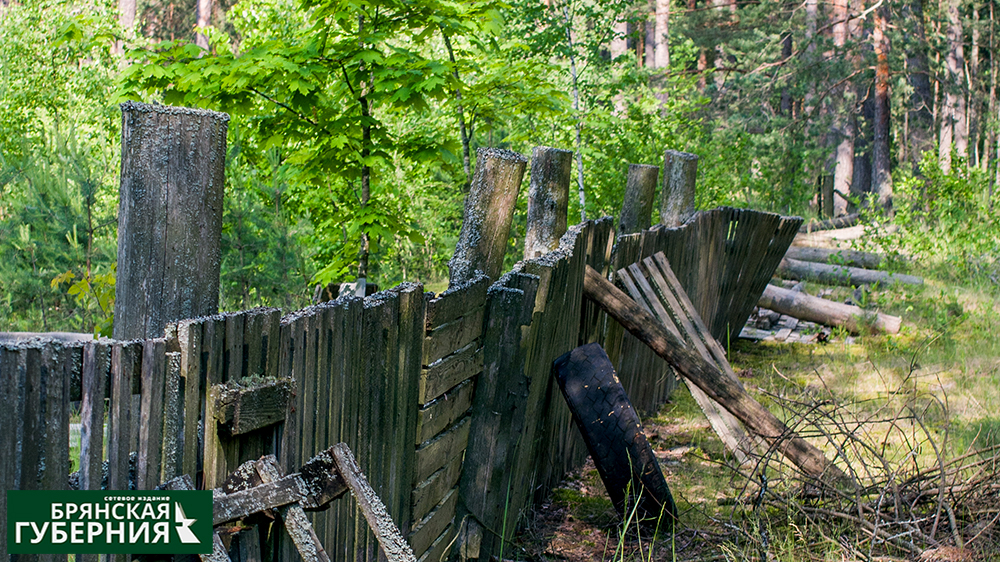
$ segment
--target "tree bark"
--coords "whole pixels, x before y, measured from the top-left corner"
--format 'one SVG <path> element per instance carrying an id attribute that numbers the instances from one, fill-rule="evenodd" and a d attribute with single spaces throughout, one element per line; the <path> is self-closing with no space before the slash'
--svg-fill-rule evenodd
<path id="1" fill-rule="evenodd" d="M 837 87 L 831 94 L 833 121 L 829 134 L 829 142 L 833 149 L 830 159 L 830 171 L 834 176 L 834 190 L 843 193 L 849 193 L 853 175 L 854 153 L 854 143 L 856 131 L 855 115 L 852 109 L 852 90 L 849 82 Z M 835 54 L 843 55 L 849 33 L 848 19 L 850 10 L 848 0 L 834 0 L 832 13 L 833 21 L 832 29 L 834 49 Z M 834 215 L 846 214 L 847 210 L 846 201 L 836 197 Z"/>
<path id="2" fill-rule="evenodd" d="M 481 272 L 495 282 L 501 274 L 515 204 L 527 163 L 527 158 L 520 154 L 502 149 L 480 148 L 477 152 L 477 163 L 469 193 L 466 199 L 463 223 L 454 255 L 449 262 L 450 286 L 454 287 L 471 280 Z"/>
<path id="3" fill-rule="evenodd" d="M 670 5 L 669 0 L 655 0 L 655 37 L 656 41 L 655 48 L 654 65 L 656 68 L 669 69 L 669 27 Z"/>
<path id="4" fill-rule="evenodd" d="M 213 0 L 197 0 L 197 27 L 209 27 L 211 20 L 211 14 L 213 7 Z M 209 48 L 208 37 L 204 34 L 200 32 L 196 34 L 196 44 L 200 47 L 207 50 Z"/>
<path id="5" fill-rule="evenodd" d="M 660 223 L 669 227 L 680 226 L 693 216 L 695 211 L 695 199 L 698 157 L 693 154 L 671 150 L 666 150 L 664 155 L 663 178 L 663 187 L 661 192 Z"/>
<path id="6" fill-rule="evenodd" d="M 728 378 L 717 367 L 706 360 L 672 334 L 650 314 L 591 267 L 587 265 L 584 283 L 584 294 L 637 338 L 648 346 L 706 394 L 745 424 L 747 428 L 771 444 L 810 477 L 833 483 L 849 483 L 850 479 L 826 458 L 820 450 L 799 436 L 747 393 L 738 382 Z"/>
<path id="7" fill-rule="evenodd" d="M 933 148 L 934 116 L 932 112 L 934 101 L 929 72 L 926 48 L 927 44 L 925 30 L 922 0 L 911 0 L 904 3 L 902 7 L 903 28 L 909 30 L 913 37 L 913 41 L 907 41 L 906 63 L 907 69 L 907 81 L 913 90 L 907 112 L 907 150 L 911 164 L 916 172 L 923 153 Z"/>
<path id="8" fill-rule="evenodd" d="M 953 147 L 958 157 L 965 157 L 967 152 L 968 128 L 965 97 L 963 91 L 963 79 L 965 65 L 963 27 L 960 12 L 960 0 L 946 0 L 947 30 L 946 34 L 948 47 L 945 59 L 946 79 L 944 85 L 944 101 L 940 121 L 939 152 L 939 164 L 944 172 L 950 173 L 952 165 L 951 151 Z"/>
<path id="9" fill-rule="evenodd" d="M 887 33 L 889 11 L 887 3 L 875 11 L 874 22 L 873 45 L 876 56 L 873 161 L 872 171 L 873 177 L 872 183 L 880 206 L 884 208 L 891 208 L 892 186 L 889 146 L 890 120 L 889 93 L 889 71 L 888 56 L 890 45 Z"/>
<path id="10" fill-rule="evenodd" d="M 790 246 L 785 256 L 796 260 L 837 265 L 845 265 L 864 268 L 878 268 L 883 260 L 883 255 L 851 250 L 846 250 L 797 246 Z"/>
<path id="11" fill-rule="evenodd" d="M 907 275 L 890 273 L 859 268 L 801 261 L 784 257 L 777 268 L 776 275 L 785 279 L 814 281 L 825 284 L 856 286 L 878 283 L 885 285 L 896 283 L 916 285 L 923 285 L 923 280 L 918 277 Z"/>
<path id="12" fill-rule="evenodd" d="M 573 109 L 577 116 L 576 127 L 576 146 L 575 146 L 577 166 L 578 195 L 580 207 L 581 221 L 586 221 L 586 200 L 585 196 L 582 154 L 582 115 L 580 111 L 580 98 L 573 40 L 572 35 L 572 20 L 568 6 L 564 6 L 564 15 L 566 26 L 566 34 L 569 50 L 570 65 L 573 93 Z"/>
<path id="13" fill-rule="evenodd" d="M 898 333 L 901 325 L 901 318 L 880 313 L 871 313 L 859 307 L 843 304 L 774 286 L 768 284 L 758 302 L 758 306 L 802 320 L 819 323 L 830 326 L 841 326 L 855 334 L 863 333 L 869 329 L 873 332 L 894 334 Z"/>

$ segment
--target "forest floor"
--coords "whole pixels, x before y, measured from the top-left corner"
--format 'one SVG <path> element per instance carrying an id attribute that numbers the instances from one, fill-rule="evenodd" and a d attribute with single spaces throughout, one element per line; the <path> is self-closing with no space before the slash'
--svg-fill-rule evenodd
<path id="1" fill-rule="evenodd" d="M 653 537 L 627 533 L 621 538 L 621 517 L 615 513 L 592 461 L 555 489 L 547 501 L 533 513 L 504 559 L 593 561 L 622 560 L 839 560 L 921 560 L 1000 560 L 1000 509 L 1000 458 L 993 447 L 1000 443 L 1000 310 L 996 286 L 971 286 L 935 280 L 932 275 L 923 287 L 891 288 L 862 295 L 868 304 L 905 319 L 900 335 L 851 337 L 835 329 L 824 342 L 793 343 L 740 340 L 732 344 L 728 358 L 750 392 L 855 474 L 867 487 L 864 501 L 836 503 L 811 500 L 780 458 L 769 454 L 738 470 L 683 384 L 655 415 L 643 418 L 644 428 L 680 510 L 676 533 Z M 893 513 L 870 506 L 905 496 L 919 498 Z M 947 479 L 947 490 L 935 494 L 900 492 L 901 488 L 928 490 Z M 838 288 L 828 297 L 840 302 L 859 295 Z M 979 482 L 974 493 L 960 491 L 962 482 Z M 760 495 L 761 473 L 770 480 Z M 821 287 L 807 287 L 815 295 Z"/>

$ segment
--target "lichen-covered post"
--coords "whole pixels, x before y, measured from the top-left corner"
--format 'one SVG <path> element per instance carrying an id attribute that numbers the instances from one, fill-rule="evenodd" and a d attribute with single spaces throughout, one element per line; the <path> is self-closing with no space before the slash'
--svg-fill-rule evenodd
<path id="1" fill-rule="evenodd" d="M 698 157 L 694 154 L 670 150 L 665 150 L 663 171 L 664 169 L 663 186 L 661 197 L 660 220 L 661 224 L 670 227 L 678 226 L 685 223 L 694 214 L 695 190 Z"/>
<path id="2" fill-rule="evenodd" d="M 620 235 L 638 232 L 650 228 L 654 195 L 659 172 L 659 166 L 636 164 L 629 164 L 628 173 L 622 209 L 620 214 L 617 234 Z"/>
<path id="3" fill-rule="evenodd" d="M 491 148 L 480 148 L 477 152 L 477 164 L 465 204 L 463 223 L 454 255 L 449 264 L 451 286 L 456 286 L 474 278 L 478 270 L 493 280 L 498 279 L 501 272 L 517 195 L 521 185 L 528 158 L 520 154 L 507 150 Z"/>
<path id="4" fill-rule="evenodd" d="M 176 320 L 214 314 L 218 311 L 221 254 L 220 250 L 228 115 L 211 111 L 127 102 L 122 105 L 122 148 L 114 338 L 120 340 L 162 337 L 165 324 Z"/>
<path id="5" fill-rule="evenodd" d="M 561 237 L 567 230 L 568 192 L 572 171 L 572 151 L 540 146 L 533 148 L 527 212 L 527 222 L 524 255 L 525 259 L 537 257 L 557 248 Z"/>

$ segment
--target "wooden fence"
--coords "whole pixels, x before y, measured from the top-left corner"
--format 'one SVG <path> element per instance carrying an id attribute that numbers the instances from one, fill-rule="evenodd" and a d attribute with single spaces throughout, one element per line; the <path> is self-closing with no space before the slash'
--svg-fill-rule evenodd
<path id="1" fill-rule="evenodd" d="M 663 250 L 715 336 L 737 332 L 801 221 L 750 211 L 719 209 L 699 214 L 684 226 L 617 237 L 610 217 L 573 226 L 555 251 L 521 262 L 492 285 L 485 275 L 439 295 L 424 293 L 420 284 L 406 283 L 366 298 L 345 297 L 288 314 L 267 307 L 169 324 L 163 338 L 130 342 L 111 341 L 62 343 L 42 338 L 18 344 L 0 344 L 0 452 L 0 513 L 5 514 L 8 489 L 149 489 L 179 474 L 190 474 L 200 489 L 219 487 L 241 462 L 273 452 L 286 472 L 296 469 L 318 451 L 345 441 L 420 560 L 441 561 L 460 544 L 462 557 L 488 559 L 513 532 L 530 505 L 586 458 L 586 450 L 551 374 L 552 360 L 582 343 L 601 342 L 615 361 L 621 378 L 640 410 L 650 411 L 666 399 L 676 383 L 670 371 L 581 296 L 585 265 L 606 273 Z M 333 560 L 378 560 L 378 545 L 351 498 L 337 500 L 329 510 L 310 514 L 317 534 Z M 79 470 L 70 476 L 70 406 L 80 402 Z M 265 560 L 295 560 L 299 555 L 279 538 Z M 21 555 L 22 560 L 67 558 Z M 77 561 L 95 561 L 98 555 L 79 555 Z M 0 533 L 0 551 L 6 553 L 5 534 Z"/>

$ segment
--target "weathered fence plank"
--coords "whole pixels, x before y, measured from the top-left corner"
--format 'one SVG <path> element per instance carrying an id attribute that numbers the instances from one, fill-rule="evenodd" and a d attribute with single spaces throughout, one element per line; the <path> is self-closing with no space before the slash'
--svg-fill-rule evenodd
<path id="1" fill-rule="evenodd" d="M 477 152 L 477 163 L 465 204 L 463 223 L 454 255 L 449 262 L 450 282 L 453 287 L 474 279 L 477 271 L 484 273 L 492 280 L 498 279 L 501 273 L 514 207 L 526 167 L 527 158 L 520 154 L 503 149 L 479 148 Z"/>
<path id="2" fill-rule="evenodd" d="M 572 170 L 572 151 L 541 146 L 532 148 L 531 169 L 528 196 L 524 257 L 526 259 L 537 257 L 557 248 L 560 239 L 567 229 L 568 193 Z"/>
<path id="3" fill-rule="evenodd" d="M 136 471 L 137 489 L 152 489 L 160 484 L 163 435 L 163 416 L 164 390 L 166 374 L 166 340 L 162 339 L 145 340 L 142 351 L 142 371 L 140 437 Z"/>
<path id="4" fill-rule="evenodd" d="M 216 313 L 218 307 L 223 190 L 228 115 L 209 111 L 127 102 L 122 105 L 122 166 L 119 213 L 118 265 L 116 285 L 114 336 L 118 340 L 161 337 L 167 322 Z"/>
<path id="5" fill-rule="evenodd" d="M 663 187 L 661 195 L 660 223 L 669 227 L 678 226 L 685 223 L 694 215 L 695 191 L 698 157 L 693 154 L 671 150 L 666 150 L 664 154 L 663 179 Z"/>
<path id="6" fill-rule="evenodd" d="M 466 414 L 471 406 L 473 393 L 475 386 L 470 380 L 465 380 L 444 394 L 419 409 L 416 425 L 416 435 L 415 444 L 419 445 L 436 435 Z"/>
<path id="7" fill-rule="evenodd" d="M 619 218 L 617 231 L 619 235 L 628 234 L 645 230 L 651 226 L 651 217 L 656 186 L 660 168 L 656 166 L 639 164 L 629 164 L 623 204 Z"/>

